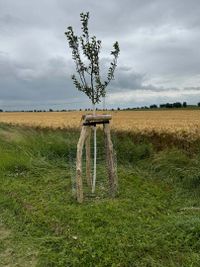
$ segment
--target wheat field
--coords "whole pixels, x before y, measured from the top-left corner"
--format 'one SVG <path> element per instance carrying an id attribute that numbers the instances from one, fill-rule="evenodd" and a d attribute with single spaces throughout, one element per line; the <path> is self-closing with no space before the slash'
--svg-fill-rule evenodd
<path id="1" fill-rule="evenodd" d="M 172 133 L 177 135 L 191 138 L 195 138 L 200 137 L 200 110 L 160 110 L 156 111 L 118 111 L 106 112 L 113 115 L 112 124 L 111 122 L 112 129 L 123 131 L 141 132 L 146 133 L 152 132 L 163 133 Z M 40 112 L 36 113 L 30 112 L 12 112 L 0 113 L 0 122 L 15 124 L 25 125 L 30 126 L 49 127 L 56 128 L 79 128 L 81 124 L 81 118 L 83 114 L 88 114 L 88 112 L 73 111 L 71 112 Z"/>

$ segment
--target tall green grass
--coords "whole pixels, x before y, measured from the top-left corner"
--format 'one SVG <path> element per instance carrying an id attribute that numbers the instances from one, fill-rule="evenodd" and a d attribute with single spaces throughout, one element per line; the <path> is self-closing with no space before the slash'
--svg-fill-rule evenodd
<path id="1" fill-rule="evenodd" d="M 79 131 L 65 130 L 37 129 L 0 125 L 0 220 L 3 228 L 10 232 L 9 236 L 0 240 L 0 266 L 72 266 L 166 266 L 200 266 L 200 260 L 200 212 L 198 208 L 200 204 L 199 192 L 200 184 L 200 155 L 196 153 L 191 155 L 186 151 L 177 147 L 160 150 L 148 140 L 135 140 L 133 137 L 115 133 L 113 138 L 118 160 L 119 194 L 116 199 L 104 198 L 95 198 L 80 205 L 73 198 L 71 192 L 71 177 L 68 156 L 69 152 L 75 155 Z M 103 137 L 101 131 L 98 131 L 98 146 L 103 146 Z"/>

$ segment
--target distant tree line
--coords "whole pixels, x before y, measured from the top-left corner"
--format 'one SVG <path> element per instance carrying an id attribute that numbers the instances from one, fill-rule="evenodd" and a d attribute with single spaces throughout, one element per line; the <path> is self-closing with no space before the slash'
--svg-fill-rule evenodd
<path id="1" fill-rule="evenodd" d="M 200 102 L 197 103 L 197 105 L 188 105 L 187 102 L 182 102 L 184 103 L 179 102 L 175 102 L 173 103 L 168 103 L 162 104 L 156 105 L 158 104 L 153 104 L 149 106 L 136 107 L 132 108 L 128 107 L 129 108 L 120 108 L 120 107 L 113 109 L 115 108 L 109 109 L 105 109 L 106 111 L 123 110 L 135 110 L 154 109 L 167 109 L 186 108 L 191 108 L 200 107 Z M 75 111 L 78 109 L 70 109 L 54 110 L 51 108 L 47 110 L 43 109 L 42 111 L 42 109 L 36 110 L 38 109 L 30 110 L 15 110 L 9 111 L 1 109 L 0 108 L 0 112 L 66 112 Z M 80 107 L 79 111 L 91 111 L 93 110 L 89 108 L 81 109 Z M 102 109 L 96 108 L 97 111 L 102 111 Z"/>
<path id="2" fill-rule="evenodd" d="M 158 104 L 153 104 L 149 106 L 145 106 L 133 108 L 128 108 L 120 109 L 118 106 L 117 110 L 133 110 L 154 109 L 167 109 L 184 108 L 188 108 L 186 107 L 191 108 L 200 107 L 200 102 L 195 105 L 188 105 L 187 102 L 182 102 L 184 103 L 179 102 L 176 102 L 172 103 L 168 103 L 162 104 L 156 105 Z"/>
<path id="3" fill-rule="evenodd" d="M 181 107 L 186 108 L 187 106 L 187 102 L 182 102 L 184 103 L 178 102 L 174 102 L 176 103 L 172 103 L 160 104 L 160 108 L 183 108 Z"/>

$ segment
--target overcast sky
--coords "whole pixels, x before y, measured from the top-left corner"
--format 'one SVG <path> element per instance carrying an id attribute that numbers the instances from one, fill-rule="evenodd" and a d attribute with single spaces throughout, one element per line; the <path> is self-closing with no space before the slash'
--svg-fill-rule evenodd
<path id="1" fill-rule="evenodd" d="M 113 43 L 118 40 L 121 50 L 115 79 L 109 87 L 106 102 L 107 107 L 133 107 L 158 103 L 184 101 L 195 104 L 200 101 L 200 0 L 194 0 L 103 0 L 99 1 L 89 0 L 0 0 L 0 108 L 7 109 L 73 108 L 91 107 L 90 103 L 84 95 L 75 89 L 70 78 L 74 71 L 71 55 L 64 33 L 69 25 L 73 26 L 75 32 L 80 33 L 80 12 L 90 12 L 89 26 L 91 34 L 95 34 L 102 42 L 102 61 L 104 65 L 103 73 L 106 69 Z"/>

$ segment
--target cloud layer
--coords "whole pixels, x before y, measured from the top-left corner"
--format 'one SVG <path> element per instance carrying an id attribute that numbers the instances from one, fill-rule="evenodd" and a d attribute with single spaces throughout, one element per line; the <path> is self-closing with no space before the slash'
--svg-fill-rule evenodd
<path id="1" fill-rule="evenodd" d="M 67 26 L 72 25 L 75 31 L 80 33 L 80 25 L 79 14 L 83 11 L 90 11 L 90 31 L 103 41 L 102 59 L 104 74 L 109 59 L 108 55 L 115 40 L 119 40 L 121 51 L 116 78 L 108 89 L 107 103 L 110 107 L 123 106 L 134 106 L 171 101 L 187 101 L 191 103 L 196 103 L 200 101 L 200 49 L 199 45 L 200 39 L 200 19 L 199 15 L 200 5 L 199 0 L 171 0 L 167 1 L 157 0 L 148 1 L 144 0 L 105 1 L 79 0 L 72 1 L 58 0 L 29 1 L 23 0 L 18 1 L 12 0 L 0 0 L 0 106 L 6 109 L 46 108 L 55 106 L 57 108 L 68 108 L 91 107 L 86 97 L 74 88 L 70 77 L 74 70 L 71 54 L 64 35 Z"/>

